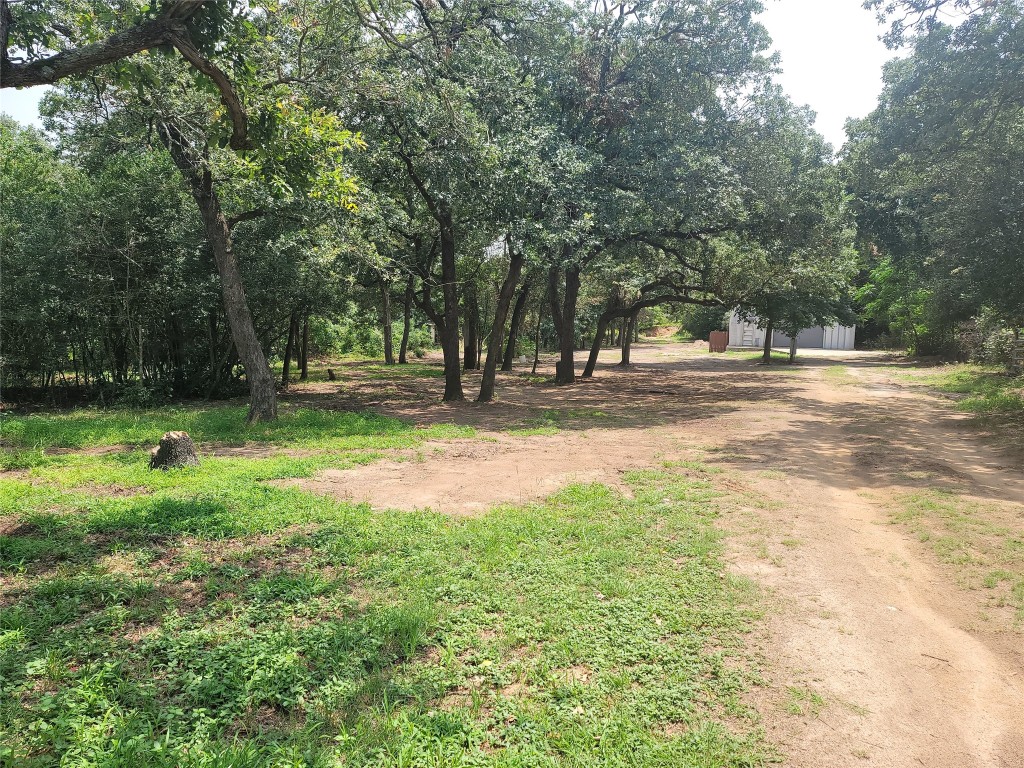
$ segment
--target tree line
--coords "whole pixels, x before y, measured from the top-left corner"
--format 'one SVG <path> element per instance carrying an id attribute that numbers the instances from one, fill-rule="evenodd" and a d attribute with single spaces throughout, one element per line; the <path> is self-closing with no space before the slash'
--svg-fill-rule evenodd
<path id="1" fill-rule="evenodd" d="M 1019 0 L 918 2 L 901 3 L 903 12 L 894 18 L 887 39 L 895 47 L 903 46 L 907 54 L 888 64 L 877 109 L 868 118 L 850 122 L 842 159 L 857 225 L 862 274 L 857 297 L 866 317 L 918 354 L 957 358 L 977 357 L 1004 363 L 1024 324 L 1024 89 L 1024 4 Z M 872 0 L 867 5 L 886 11 L 887 2 Z"/>
<path id="2" fill-rule="evenodd" d="M 232 0 L 108 3 L 78 0 L 17 5 L 0 0 L 0 87 L 58 84 L 42 103 L 46 136 L 8 122 L 0 125 L 3 171 L 0 234 L 5 300 L 1 383 L 10 391 L 65 389 L 212 396 L 248 387 L 253 421 L 275 418 L 277 388 L 336 337 L 370 334 L 387 362 L 404 362 L 431 328 L 444 354 L 445 401 L 464 399 L 463 370 L 481 368 L 480 401 L 493 399 L 495 377 L 521 350 L 556 349 L 558 383 L 575 381 L 577 350 L 591 348 L 582 375 L 592 375 L 601 344 L 634 338 L 639 317 L 663 306 L 742 310 L 783 331 L 848 317 L 850 281 L 859 272 L 865 302 L 890 260 L 872 206 L 885 185 L 863 189 L 870 167 L 889 163 L 878 140 L 865 140 L 872 117 L 857 129 L 840 165 L 813 126 L 813 115 L 790 101 L 773 80 L 776 65 L 756 0 L 677 0 L 583 4 L 546 0 L 236 2 Z M 925 6 L 915 2 L 917 47 L 940 30 Z M 969 17 L 976 30 L 984 19 L 1011 12 L 999 4 Z"/>

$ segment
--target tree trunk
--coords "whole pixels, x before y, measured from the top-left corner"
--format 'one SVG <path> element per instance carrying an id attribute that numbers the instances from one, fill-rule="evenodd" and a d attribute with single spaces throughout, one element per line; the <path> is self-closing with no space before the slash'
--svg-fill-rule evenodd
<path id="1" fill-rule="evenodd" d="M 790 365 L 794 364 L 797 353 L 797 335 L 795 332 L 790 338 L 789 361 Z"/>
<path id="2" fill-rule="evenodd" d="M 508 341 L 506 345 L 501 368 L 502 371 L 512 371 L 518 337 L 520 333 L 530 290 L 530 285 L 528 281 L 523 284 L 520 290 L 512 313 Z"/>
<path id="3" fill-rule="evenodd" d="M 568 267 L 565 272 L 565 290 L 562 303 L 560 323 L 561 329 L 559 341 L 560 351 L 560 358 L 556 366 L 556 382 L 560 384 L 571 384 L 575 382 L 574 358 L 575 346 L 575 317 L 577 301 L 580 288 L 580 267 Z"/>
<path id="4" fill-rule="evenodd" d="M 159 133 L 173 160 L 189 187 L 203 220 L 205 234 L 214 256 L 220 278 L 225 310 L 235 348 L 244 367 L 250 391 L 250 407 L 247 422 L 277 420 L 277 406 L 275 381 L 256 333 L 246 297 L 240 269 L 233 247 L 231 231 L 213 186 L 212 175 L 188 140 L 172 123 L 160 123 Z"/>
<path id="5" fill-rule="evenodd" d="M 398 364 L 407 364 L 407 359 L 408 347 L 411 329 L 411 323 L 414 289 L 414 278 L 410 276 L 407 282 L 404 296 L 403 319 L 403 332 L 400 347 Z"/>
<path id="6" fill-rule="evenodd" d="M 461 401 L 465 399 L 462 387 L 459 348 L 459 308 L 457 284 L 455 234 L 451 212 L 445 208 L 438 213 L 444 307 L 443 327 L 440 328 L 445 372 L 445 388 L 443 398 L 445 402 Z"/>
<path id="7" fill-rule="evenodd" d="M 633 340 L 634 333 L 638 318 L 638 314 L 631 314 L 627 320 L 623 339 L 621 360 L 619 365 L 623 367 L 628 367 L 630 363 L 631 348 Z"/>
<path id="8" fill-rule="evenodd" d="M 308 378 L 308 353 L 309 331 L 309 317 L 307 313 L 303 319 L 301 343 L 299 359 L 300 369 L 300 381 L 306 381 Z"/>
<path id="9" fill-rule="evenodd" d="M 151 470 L 165 470 L 190 466 L 199 466 L 199 461 L 195 444 L 187 432 L 179 431 L 172 431 L 164 434 L 159 441 L 159 445 L 151 450 L 149 466 Z"/>
<path id="10" fill-rule="evenodd" d="M 290 314 L 288 334 L 283 360 L 283 365 L 281 385 L 284 389 L 288 386 L 290 377 L 290 368 L 293 351 L 297 343 L 298 329 L 298 324 L 297 313 L 294 311 Z"/>
<path id="11" fill-rule="evenodd" d="M 510 261 L 508 271 L 500 289 L 487 349 L 486 359 L 478 402 L 488 402 L 493 399 L 494 387 L 498 358 L 501 353 L 506 318 L 525 260 L 524 254 L 510 247 Z M 514 332 L 516 319 L 513 314 L 511 326 Z M 509 343 L 514 345 L 514 336 Z"/>
<path id="12" fill-rule="evenodd" d="M 537 321 L 535 333 L 535 352 L 531 374 L 532 375 L 536 375 L 538 366 L 541 341 L 541 330 L 543 310 L 543 301 L 538 304 Z"/>
<path id="13" fill-rule="evenodd" d="M 479 306 L 476 282 L 472 279 L 468 279 L 465 284 L 464 297 L 465 312 L 464 321 L 464 371 L 475 370 L 478 366 L 478 352 Z"/>
<path id="14" fill-rule="evenodd" d="M 762 359 L 762 363 L 766 365 L 771 365 L 771 360 L 772 345 L 774 330 L 774 322 L 769 318 L 765 331 L 765 339 Z"/>
<path id="15" fill-rule="evenodd" d="M 595 332 L 595 336 L 583 374 L 583 378 L 590 378 L 593 376 L 601 349 L 606 340 L 609 326 L 614 318 L 612 314 L 605 312 L 598 319 L 597 328 Z"/>
<path id="16" fill-rule="evenodd" d="M 393 344 L 392 319 L 391 306 L 391 296 L 390 285 L 387 281 L 381 283 L 382 293 L 382 328 L 384 344 L 385 365 L 394 365 L 395 363 Z"/>

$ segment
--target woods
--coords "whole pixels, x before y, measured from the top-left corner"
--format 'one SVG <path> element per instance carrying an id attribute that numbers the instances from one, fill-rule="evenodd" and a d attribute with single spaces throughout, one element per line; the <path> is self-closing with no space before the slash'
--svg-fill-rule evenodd
<path id="1" fill-rule="evenodd" d="M 543 326 L 540 343 L 559 352 L 558 383 L 576 380 L 576 352 L 598 344 L 609 321 L 661 305 L 712 305 L 727 309 L 795 279 L 808 265 L 824 263 L 836 280 L 825 291 L 842 302 L 842 276 L 851 269 L 850 223 L 827 147 L 814 132 L 811 118 L 774 87 L 766 33 L 752 18 L 758 3 L 706 1 L 589 7 L 547 3 L 363 6 L 329 1 L 286 6 L 180 2 L 113 14 L 81 16 L 55 34 L 41 14 L 5 4 L 11 40 L 3 86 L 27 85 L 38 71 L 59 85 L 43 102 L 50 140 L 11 123 L 3 124 L 4 272 L 20 306 L 0 320 L 7 343 L 2 385 L 14 396 L 73 402 L 220 396 L 248 388 L 251 421 L 275 418 L 275 368 L 298 358 L 296 323 L 303 319 L 303 355 L 337 353 L 318 330 L 351 325 L 380 340 L 361 348 L 391 361 L 406 362 L 411 331 L 435 335 L 445 358 L 445 401 L 463 400 L 462 371 L 483 367 L 480 401 L 493 399 L 496 370 L 509 368 L 517 336 Z"/>
<path id="2" fill-rule="evenodd" d="M 935 15 L 943 3 L 906 3 L 912 14 L 893 28 L 892 41 L 912 43 L 910 54 L 889 64 L 878 108 L 865 119 L 851 122 L 843 163 L 853 197 L 865 277 L 858 296 L 867 318 L 888 329 L 895 341 L 920 354 L 1007 364 L 1009 344 L 1024 326 L 1024 257 L 1022 149 L 1024 96 L 1019 88 L 1024 72 L 1024 7 L 1018 2 L 956 3 L 961 15 L 954 26 Z"/>
<path id="3" fill-rule="evenodd" d="M 1018 765 L 1024 750 L 1019 635 L 1024 617 L 1024 339 L 1024 0 L 384 0 L 0 0 L 0 714 L 0 764 L 29 768 L 620 768 Z M 42 92 L 37 111 L 18 113 L 19 96 Z M 793 72 L 802 51 L 815 71 Z"/>

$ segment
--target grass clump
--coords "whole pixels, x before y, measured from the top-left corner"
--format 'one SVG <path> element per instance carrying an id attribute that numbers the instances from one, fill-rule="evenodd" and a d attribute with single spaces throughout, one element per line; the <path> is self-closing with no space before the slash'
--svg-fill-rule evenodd
<path id="1" fill-rule="evenodd" d="M 901 496 L 891 518 L 893 522 L 907 525 L 921 541 L 932 549 L 939 560 L 955 570 L 962 585 L 971 589 L 983 589 L 989 592 L 989 603 L 994 607 L 1009 607 L 1013 609 L 1016 623 L 1024 622 L 1024 538 L 1017 524 L 1021 514 L 1021 505 L 982 502 L 949 491 L 924 490 Z"/>

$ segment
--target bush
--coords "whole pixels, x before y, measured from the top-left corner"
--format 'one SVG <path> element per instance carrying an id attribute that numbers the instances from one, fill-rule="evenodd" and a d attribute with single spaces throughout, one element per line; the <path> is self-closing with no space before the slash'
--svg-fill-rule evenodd
<path id="1" fill-rule="evenodd" d="M 434 347 L 432 333 L 429 327 L 425 326 L 414 326 L 410 329 L 409 348 L 415 352 L 418 350 L 422 353 Z M 396 340 L 400 342 L 402 330 L 402 324 L 399 322 L 395 336 Z M 422 357 L 424 354 L 417 354 L 417 357 Z"/>
<path id="2" fill-rule="evenodd" d="M 958 324 L 955 331 L 956 358 L 963 362 L 972 362 L 991 365 L 1007 366 L 1011 364 L 1013 348 L 1017 341 L 1017 335 L 994 313 L 984 310 L 975 318 Z"/>
<path id="3" fill-rule="evenodd" d="M 330 320 L 319 318 L 310 318 L 310 354 L 314 356 L 353 355 L 363 355 L 376 358 L 383 355 L 383 334 L 380 328 L 366 323 L 359 322 L 353 318 L 344 318 L 337 320 Z"/>
<path id="4" fill-rule="evenodd" d="M 707 340 L 712 331 L 726 330 L 728 326 L 729 313 L 720 307 L 695 306 L 687 306 L 684 310 L 681 330 L 694 339 Z"/>

